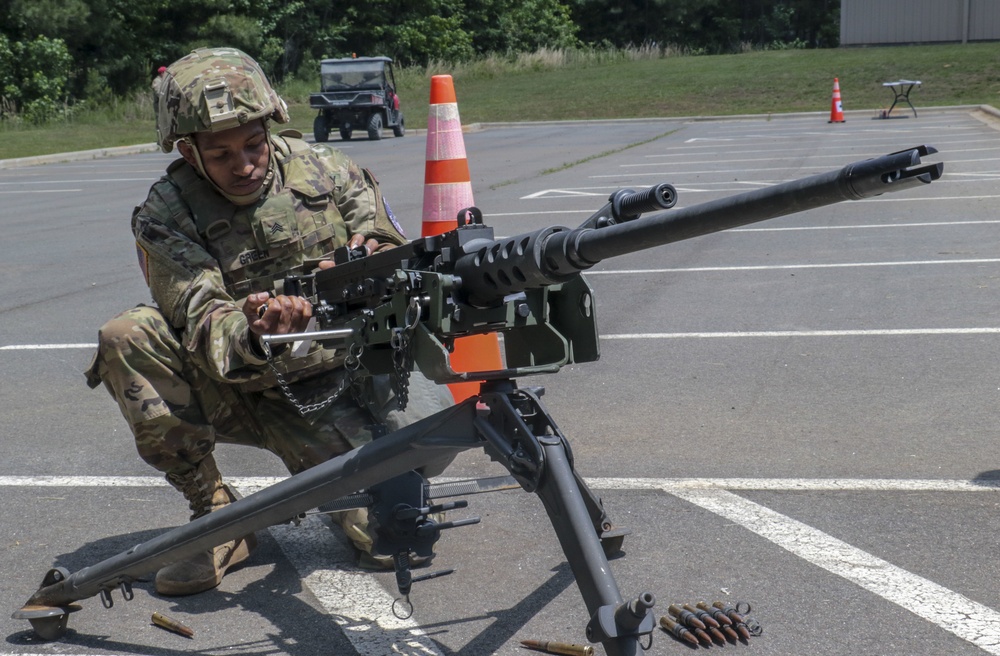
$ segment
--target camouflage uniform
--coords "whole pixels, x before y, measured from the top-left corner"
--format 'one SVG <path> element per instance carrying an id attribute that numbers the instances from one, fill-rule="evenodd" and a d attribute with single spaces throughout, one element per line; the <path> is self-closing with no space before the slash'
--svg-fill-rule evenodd
<path id="1" fill-rule="evenodd" d="M 290 131 L 270 137 L 272 158 L 266 190 L 253 204 L 236 205 L 182 158 L 172 163 L 131 217 L 139 261 L 156 307 L 141 306 L 118 315 L 100 329 L 98 352 L 86 376 L 92 388 L 103 382 L 117 402 L 134 435 L 140 456 L 174 483 L 206 462 L 218 442 L 256 446 L 276 453 L 294 474 L 369 441 L 372 423 L 385 423 L 390 431 L 438 411 L 452 402 L 448 390 L 413 372 L 406 412 L 398 411 L 387 379 L 367 379 L 362 388 L 345 393 L 321 411 L 303 417 L 277 386 L 277 379 L 255 339 L 251 339 L 242 306 L 248 295 L 266 291 L 281 293 L 281 279 L 291 272 L 304 272 L 305 261 L 324 257 L 358 233 L 387 244 L 402 244 L 405 240 L 371 173 L 355 165 L 343 154 L 323 145 L 311 146 Z M 246 76 L 259 73 L 258 67 L 232 67 L 234 50 L 198 51 L 171 67 L 160 89 L 158 139 L 165 152 L 183 135 L 185 121 L 224 130 L 255 118 L 254 107 L 264 106 L 271 119 L 287 121 L 283 103 L 275 94 L 262 102 L 239 84 Z M 342 353 L 313 343 L 306 355 L 297 358 L 287 349 L 272 360 L 302 404 L 318 402 L 345 388 Z M 182 64 L 196 55 L 195 63 L 228 81 L 229 98 L 212 105 L 182 105 L 177 96 L 187 87 L 205 83 Z M 184 115 L 184 107 L 198 109 L 198 116 Z M 219 62 L 211 61 L 215 52 L 224 53 Z"/>

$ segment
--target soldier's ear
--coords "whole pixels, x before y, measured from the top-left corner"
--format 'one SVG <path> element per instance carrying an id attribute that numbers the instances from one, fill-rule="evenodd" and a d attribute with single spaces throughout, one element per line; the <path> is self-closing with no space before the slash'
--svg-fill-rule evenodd
<path id="1" fill-rule="evenodd" d="M 197 169 L 197 159 L 191 145 L 185 138 L 177 142 L 177 147 L 178 151 L 186 162 L 193 167 Z"/>

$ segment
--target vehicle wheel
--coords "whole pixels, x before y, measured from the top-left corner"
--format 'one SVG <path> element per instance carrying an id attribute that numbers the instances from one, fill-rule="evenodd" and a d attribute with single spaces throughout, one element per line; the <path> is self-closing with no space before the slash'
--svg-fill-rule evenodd
<path id="1" fill-rule="evenodd" d="M 314 138 L 316 142 L 327 142 L 329 139 L 329 129 L 324 115 L 319 113 L 314 120 L 313 130 L 314 134 Z"/>
<path id="2" fill-rule="evenodd" d="M 380 140 L 383 123 L 381 114 L 375 112 L 369 119 L 367 126 L 368 135 L 370 140 Z"/>
<path id="3" fill-rule="evenodd" d="M 345 141 L 350 141 L 352 134 L 352 130 L 348 128 L 341 127 L 339 131 L 342 139 Z"/>
<path id="4" fill-rule="evenodd" d="M 401 114 L 397 125 L 393 127 L 393 133 L 395 137 L 403 137 L 405 134 L 405 124 L 404 119 Z"/>

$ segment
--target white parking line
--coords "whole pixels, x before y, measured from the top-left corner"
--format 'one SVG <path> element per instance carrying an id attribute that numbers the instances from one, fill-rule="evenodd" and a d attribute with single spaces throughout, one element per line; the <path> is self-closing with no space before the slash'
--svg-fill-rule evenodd
<path id="1" fill-rule="evenodd" d="M 393 613 L 394 597 L 380 585 L 377 579 L 354 565 L 355 555 L 344 539 L 340 539 L 323 520 L 310 514 L 298 526 L 288 525 L 271 526 L 268 530 L 297 571 L 304 587 L 308 588 L 333 621 L 337 623 L 360 656 L 383 656 L 395 654 L 442 656 L 435 644 L 427 638 L 413 618 L 401 619 Z M 249 495 L 276 482 L 281 478 L 237 478 L 230 479 L 241 494 Z"/>
<path id="2" fill-rule="evenodd" d="M 777 337 L 784 338 L 807 337 L 858 337 L 881 336 L 899 337 L 908 336 L 973 335 L 989 335 L 1000 334 L 1000 327 L 969 327 L 965 328 L 919 328 L 897 329 L 846 329 L 771 331 L 726 331 L 704 332 L 601 334 L 601 340 L 635 340 L 737 338 L 768 338 Z M 78 344 L 76 345 L 15 345 L 0 347 L 0 351 L 52 348 L 95 348 L 96 344 Z"/>
<path id="3" fill-rule="evenodd" d="M 756 491 L 892 491 L 979 492 L 1000 490 L 1000 479 L 994 480 L 972 481 L 957 479 L 856 479 L 840 478 L 824 479 L 772 478 L 586 478 L 588 485 L 595 489 L 643 490 L 663 489 L 667 490 L 688 489 L 695 490 L 714 489 Z"/>
<path id="4" fill-rule="evenodd" d="M 977 328 L 946 328 L 906 329 L 806 330 L 784 331 L 730 331 L 708 332 L 660 333 L 610 334 L 601 335 L 601 340 L 649 340 L 672 339 L 745 338 L 763 338 L 830 337 L 913 336 L 964 335 L 987 335 L 1000 334 L 1000 327 L 979 327 Z"/>
<path id="5" fill-rule="evenodd" d="M 1000 479 L 973 481 L 961 479 L 864 479 L 842 478 L 817 479 L 781 478 L 626 478 L 603 477 L 585 479 L 595 489 L 629 490 L 686 489 L 698 490 L 713 489 L 756 491 L 872 491 L 993 492 L 1000 491 Z M 161 476 L 0 476 L 0 487 L 167 487 L 167 481 Z M 226 478 L 228 482 L 248 494 L 282 481 L 288 477 L 262 477 L 235 476 Z M 452 482 L 460 479 L 449 477 L 435 477 L 434 482 Z"/>
<path id="6" fill-rule="evenodd" d="M 1000 223 L 998 220 L 978 220 L 932 221 L 921 222 L 870 224 L 813 226 L 764 227 L 744 228 L 736 228 L 726 231 L 735 233 L 746 232 L 774 232 L 797 231 L 869 229 L 905 228 L 918 227 L 951 227 L 965 225 L 979 225 Z"/>
<path id="7" fill-rule="evenodd" d="M 707 160 L 687 160 L 676 162 L 670 162 L 662 161 L 619 164 L 619 169 L 679 166 L 708 165 L 720 163 L 719 159 L 709 159 Z M 763 158 L 725 159 L 720 161 L 726 165 L 748 162 L 760 162 L 773 163 L 775 158 L 771 157 Z M 950 159 L 945 162 L 950 166 L 962 163 L 969 163 L 992 162 L 1000 161 L 1000 158 L 982 158 L 978 159 Z M 745 167 L 741 170 L 745 174 L 749 171 L 765 171 L 784 170 L 777 167 L 760 167 L 754 168 Z M 700 171 L 692 172 L 686 170 L 682 173 L 690 173 L 737 172 L 737 170 L 727 169 Z M 820 166 L 811 165 L 799 167 L 795 170 L 824 169 L 828 166 Z M 843 156 L 829 156 L 811 157 L 810 161 L 824 157 L 828 158 L 835 157 L 843 158 Z M 607 176 L 589 176 L 593 177 L 609 177 Z M 991 148 L 990 150 L 997 150 L 997 148 Z"/>
<path id="8" fill-rule="evenodd" d="M 314 516 L 309 516 L 299 527 L 287 526 L 270 527 L 269 531 L 298 572 L 304 586 L 309 589 L 361 656 L 385 656 L 393 654 L 417 654 L 441 656 L 441 652 L 412 618 L 400 619 L 391 612 L 394 599 L 371 574 L 358 569 L 353 564 L 354 556 L 350 548 L 338 540 L 327 526 Z"/>
<path id="9" fill-rule="evenodd" d="M 0 195 L 21 194 L 43 194 L 66 193 L 72 193 L 83 192 L 82 188 L 68 188 L 64 189 L 42 190 L 0 190 Z"/>
<path id="10" fill-rule="evenodd" d="M 31 350 L 45 350 L 96 348 L 96 343 L 50 343 L 48 344 L 20 344 L 0 346 L 0 351 Z"/>
<path id="11" fill-rule="evenodd" d="M 742 271 L 796 270 L 811 269 L 858 268 L 909 266 L 926 266 L 948 264 L 995 264 L 1000 263 L 1000 258 L 978 258 L 974 259 L 934 260 L 869 262 L 768 265 L 725 266 L 674 268 L 611 270 L 601 270 L 587 271 L 586 276 L 599 275 L 624 275 L 647 274 L 705 272 Z"/>
<path id="12" fill-rule="evenodd" d="M 816 158 L 831 158 L 844 159 L 858 150 L 854 146 L 838 149 L 844 152 L 830 154 L 830 149 L 825 149 L 823 154 L 818 154 L 814 148 L 807 147 L 797 148 L 784 146 L 775 148 L 748 148 L 744 150 L 738 150 L 729 148 L 725 149 L 724 157 L 729 158 L 735 155 L 748 155 L 775 154 L 776 158 L 783 159 L 800 156 L 807 156 L 811 159 Z M 719 147 L 707 144 L 703 146 L 676 146 L 671 148 L 671 152 L 644 155 L 643 159 L 656 159 L 683 158 L 700 155 L 696 150 L 709 151 L 705 154 L 719 155 Z M 944 142 L 939 141 L 936 145 L 940 155 L 946 156 L 951 149 L 962 144 L 974 144 L 979 145 L 983 143 L 982 138 L 977 139 L 951 140 Z M 1000 146 L 992 146 L 981 148 L 961 148 L 961 153 L 999 150 Z M 734 161 L 717 156 L 712 162 L 725 161 Z M 876 156 L 884 153 L 875 152 Z"/>
<path id="13" fill-rule="evenodd" d="M 873 203 L 914 202 L 922 203 L 932 201 L 978 200 L 1000 198 L 1000 195 L 974 195 L 969 194 L 957 196 L 910 196 L 867 198 L 858 200 L 845 201 L 852 205 Z M 516 216 L 530 216 L 557 213 L 569 213 L 580 214 L 588 210 L 537 211 L 533 209 L 520 212 L 490 213 L 483 215 L 489 217 Z M 540 200 L 565 199 L 565 195 L 559 196 L 564 191 L 559 189 L 550 189 L 520 198 L 520 200 Z M 700 185 L 738 184 L 744 186 L 755 185 L 764 187 L 778 184 L 782 181 L 728 181 L 726 182 L 699 182 Z M 708 190 L 687 187 L 674 183 L 675 189 L 692 193 L 708 193 Z M 737 189 L 716 189 L 711 192 L 726 191 L 748 191 L 744 188 Z M 994 182 L 993 178 L 985 180 L 975 180 L 970 182 Z M 619 178 L 622 176 L 604 176 L 612 178 Z M 955 173 L 947 173 L 944 175 L 959 175 Z M 554 194 L 547 197 L 543 194 Z M 685 206 L 677 206 L 678 210 Z M 730 229 L 734 231 L 739 229 Z"/>
<path id="14" fill-rule="evenodd" d="M 40 180 L 20 180 L 9 182 L 0 182 L 0 187 L 9 186 L 39 185 L 58 184 L 64 184 L 68 182 L 103 183 L 141 181 L 146 182 L 156 179 L 147 177 L 139 178 L 92 179 L 69 180 L 59 178 Z"/>
<path id="15" fill-rule="evenodd" d="M 951 590 L 902 569 L 816 529 L 725 490 L 683 490 L 666 488 L 670 493 L 727 519 L 763 537 L 804 560 L 852 582 L 992 654 L 1000 654 L 1000 613 Z"/>

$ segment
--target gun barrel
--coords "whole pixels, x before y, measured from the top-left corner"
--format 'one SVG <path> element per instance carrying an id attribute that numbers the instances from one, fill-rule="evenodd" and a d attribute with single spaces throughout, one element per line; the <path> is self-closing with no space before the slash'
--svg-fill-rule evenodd
<path id="1" fill-rule="evenodd" d="M 625 254 L 640 249 L 646 249 L 848 200 L 859 200 L 928 183 L 940 177 L 943 167 L 940 163 L 913 168 L 920 163 L 920 156 L 938 152 L 929 146 L 921 146 L 906 150 L 850 164 L 841 169 L 804 178 L 689 207 L 658 213 L 632 221 L 577 235 L 574 246 L 580 264 L 591 266 L 604 259 Z M 563 249 L 559 243 L 546 244 L 546 255 Z"/>
<path id="2" fill-rule="evenodd" d="M 840 169 L 693 206 L 665 211 L 599 228 L 586 225 L 576 229 L 552 227 L 487 243 L 456 261 L 455 271 L 462 281 L 463 292 L 471 304 L 486 307 L 513 293 L 565 281 L 605 259 L 848 200 L 859 200 L 932 182 L 942 176 L 943 163 L 921 165 L 920 156 L 938 152 L 930 146 L 918 146 L 910 149 L 850 164 Z"/>

